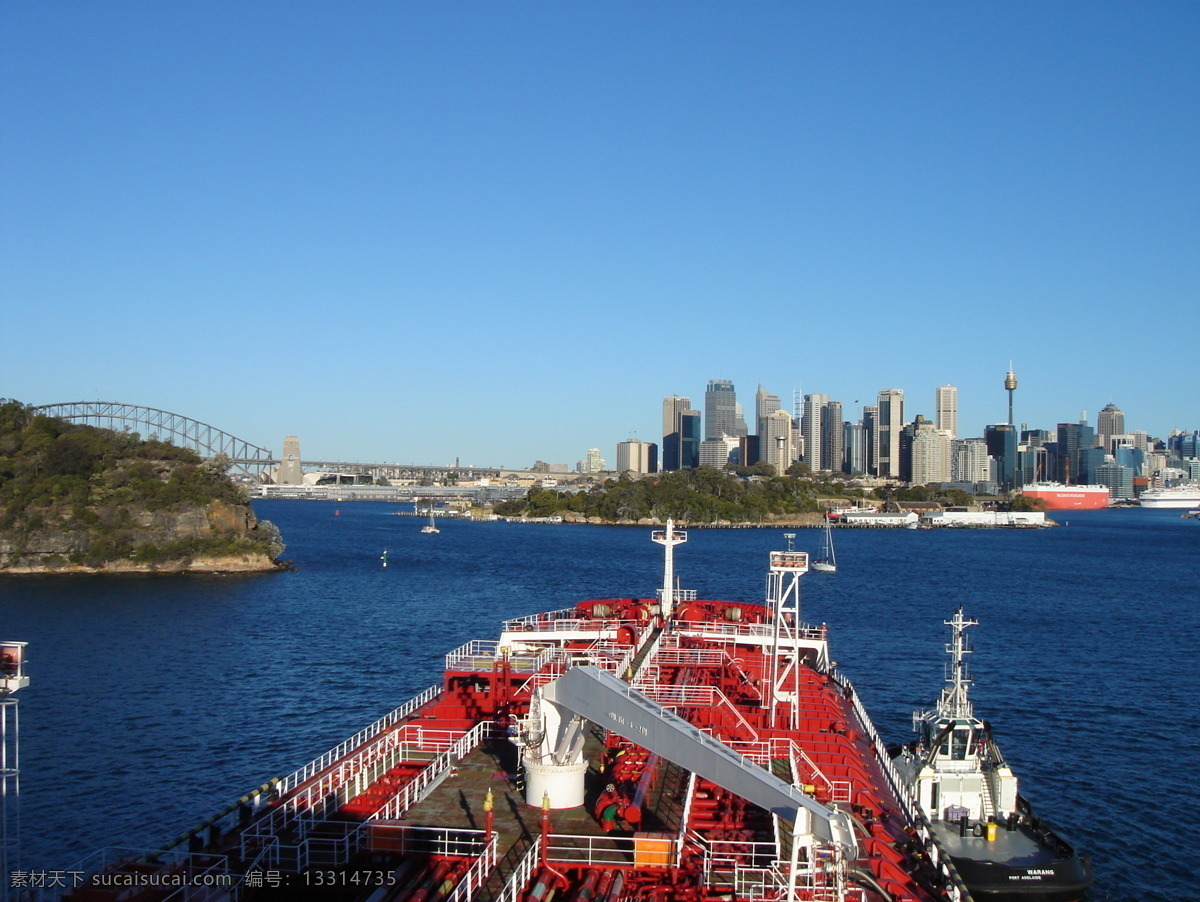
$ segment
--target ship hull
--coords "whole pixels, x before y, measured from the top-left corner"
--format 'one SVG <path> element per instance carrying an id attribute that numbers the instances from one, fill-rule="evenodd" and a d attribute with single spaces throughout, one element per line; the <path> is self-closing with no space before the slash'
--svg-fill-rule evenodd
<path id="1" fill-rule="evenodd" d="M 1075 857 L 1029 866 L 951 856 L 973 899 L 980 902 L 1075 902 L 1084 898 L 1087 889 L 1093 881 L 1090 864 L 1085 858 Z"/>
<path id="2" fill-rule="evenodd" d="M 1139 500 L 1140 507 L 1151 509 L 1192 509 L 1200 504 L 1200 492 L 1192 493 L 1143 495 Z"/>
<path id="3" fill-rule="evenodd" d="M 1107 508 L 1110 504 L 1110 494 L 1106 486 L 1063 486 L 1036 485 L 1023 488 L 1022 494 L 1030 498 L 1038 499 L 1044 503 L 1046 510 L 1090 510 Z"/>

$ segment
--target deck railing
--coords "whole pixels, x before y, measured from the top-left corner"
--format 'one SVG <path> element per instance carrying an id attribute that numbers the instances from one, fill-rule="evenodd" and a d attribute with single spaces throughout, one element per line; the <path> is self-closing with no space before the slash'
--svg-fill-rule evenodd
<path id="1" fill-rule="evenodd" d="M 522 897 L 525 888 L 530 881 L 541 859 L 541 837 L 536 835 L 529 850 L 514 869 L 503 889 L 495 898 L 494 902 L 515 902 Z"/>
<path id="2" fill-rule="evenodd" d="M 281 780 L 277 786 L 277 793 L 282 796 L 330 766 L 336 761 L 345 756 L 347 752 L 371 739 L 433 699 L 441 690 L 441 686 L 435 685 L 430 687 L 410 700 L 303 767 Z"/>

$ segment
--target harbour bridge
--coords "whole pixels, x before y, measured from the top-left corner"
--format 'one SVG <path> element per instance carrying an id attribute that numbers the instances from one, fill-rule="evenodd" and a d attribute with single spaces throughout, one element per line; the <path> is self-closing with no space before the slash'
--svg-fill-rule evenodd
<path id="1" fill-rule="evenodd" d="M 189 448 L 205 459 L 222 454 L 229 459 L 232 470 L 256 481 L 267 481 L 281 462 L 280 455 L 192 418 L 159 409 L 126 403 L 98 401 L 78 401 L 37 406 L 32 409 L 37 413 L 84 425 L 95 426 L 123 432 L 135 432 L 146 437 L 169 441 L 176 446 Z M 500 476 L 497 468 L 451 467 L 330 461 L 302 461 L 300 465 L 308 470 L 405 480 L 437 480 L 452 471 L 465 479 Z"/>

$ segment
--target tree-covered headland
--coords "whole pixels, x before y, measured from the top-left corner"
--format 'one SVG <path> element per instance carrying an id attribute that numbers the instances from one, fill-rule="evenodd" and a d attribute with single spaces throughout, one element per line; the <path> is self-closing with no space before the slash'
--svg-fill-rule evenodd
<path id="1" fill-rule="evenodd" d="M 139 435 L 80 425 L 42 415 L 16 400 L 0 400 L 0 570 L 44 570 L 267 569 L 284 550 L 277 529 L 267 521 L 257 521 L 249 507 L 247 492 L 230 478 L 224 460 L 203 461 L 195 452 L 156 440 L 142 440 Z"/>
<path id="2" fill-rule="evenodd" d="M 669 517 L 683 523 L 754 523 L 804 521 L 840 500 L 848 502 L 858 499 L 873 501 L 893 500 L 938 501 L 947 505 L 965 505 L 973 502 L 971 496 L 959 490 L 922 487 L 911 489 L 890 488 L 871 491 L 849 487 L 844 482 L 808 474 L 803 465 L 790 468 L 787 474 L 777 477 L 769 466 L 761 465 L 735 472 L 704 468 L 666 472 L 634 479 L 625 474 L 581 493 L 532 488 L 526 498 L 497 505 L 495 511 L 500 515 L 538 517 L 574 515 L 579 518 L 597 518 L 605 522 L 634 522 L 645 517 L 664 521 Z"/>

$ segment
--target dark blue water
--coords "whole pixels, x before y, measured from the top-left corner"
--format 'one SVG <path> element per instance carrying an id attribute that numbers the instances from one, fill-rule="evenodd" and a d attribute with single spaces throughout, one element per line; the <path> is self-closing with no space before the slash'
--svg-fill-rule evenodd
<path id="1" fill-rule="evenodd" d="M 0 578 L 0 638 L 27 640 L 31 684 L 21 698 L 21 868 L 69 868 L 101 846 L 151 847 L 163 844 L 268 778 L 292 771 L 439 679 L 443 653 L 472 638 L 495 638 L 501 619 L 569 605 L 581 597 L 651 594 L 661 581 L 661 552 L 644 529 L 439 522 L 441 535 L 420 535 L 421 519 L 391 516 L 396 507 L 377 503 L 340 504 L 274 501 L 255 505 L 260 515 L 280 525 L 296 570 L 248 577 Z M 829 623 L 834 655 L 858 687 L 880 729 L 888 739 L 908 739 L 912 709 L 933 704 L 943 679 L 945 620 L 959 603 L 980 620 L 973 659 L 976 712 L 989 720 L 1035 807 L 1095 860 L 1100 901 L 1200 898 L 1192 849 L 1200 797 L 1193 774 L 1200 755 L 1195 658 L 1199 623 L 1200 524 L 1170 511 L 1128 510 L 1070 514 L 1068 527 L 1048 530 L 847 530 L 836 533 L 840 572 L 804 577 L 805 618 Z M 762 599 L 767 551 L 784 547 L 782 530 L 694 531 L 676 554 L 681 584 L 711 598 Z M 816 551 L 820 532 L 800 529 L 796 547 Z"/>

